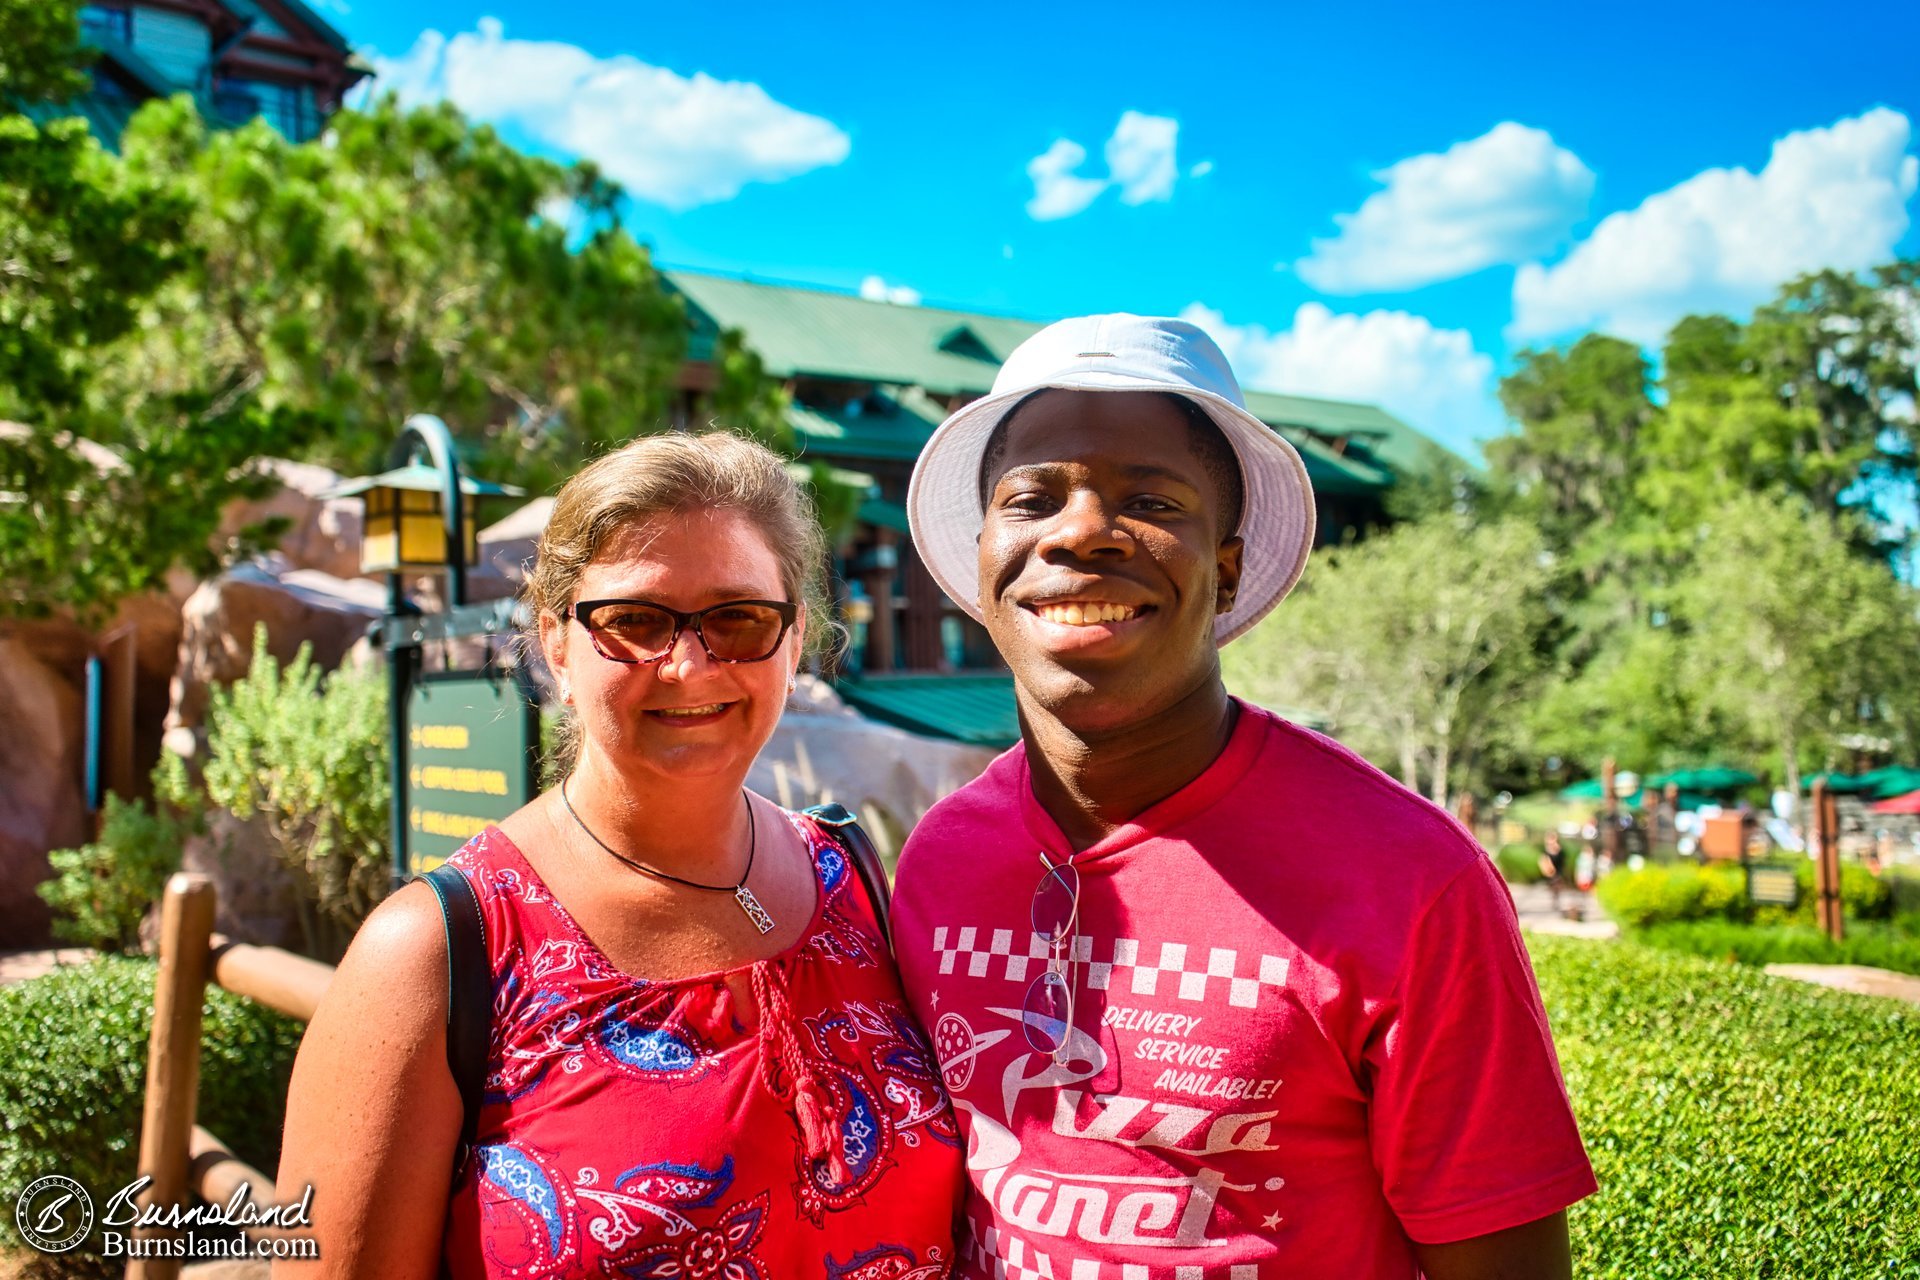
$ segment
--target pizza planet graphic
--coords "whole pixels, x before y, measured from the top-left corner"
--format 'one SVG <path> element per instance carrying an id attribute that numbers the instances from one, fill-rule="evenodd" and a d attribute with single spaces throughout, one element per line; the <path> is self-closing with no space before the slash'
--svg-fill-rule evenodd
<path id="1" fill-rule="evenodd" d="M 26 1186 L 16 1204 L 15 1219 L 20 1236 L 33 1248 L 43 1253 L 56 1254 L 69 1251 L 86 1239 L 94 1221 L 94 1211 L 88 1192 L 76 1181 L 62 1175 L 47 1175 Z"/>

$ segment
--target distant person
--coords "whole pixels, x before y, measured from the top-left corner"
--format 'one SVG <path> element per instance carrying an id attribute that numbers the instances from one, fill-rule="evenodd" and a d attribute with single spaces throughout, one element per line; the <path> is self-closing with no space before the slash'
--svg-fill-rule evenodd
<path id="1" fill-rule="evenodd" d="M 1551 909 L 1557 913 L 1560 909 L 1560 897 L 1567 884 L 1567 856 L 1558 831 L 1549 829 L 1543 838 L 1543 847 L 1538 863 L 1539 871 L 1550 892 Z"/>
<path id="2" fill-rule="evenodd" d="M 1580 897 L 1570 912 L 1570 918 L 1584 919 L 1588 901 L 1598 879 L 1600 867 L 1600 857 L 1595 841 L 1587 839 L 1575 859 L 1574 882 Z"/>
<path id="3" fill-rule="evenodd" d="M 1250 413 L 1218 346 L 1186 321 L 1113 315 L 1067 320 L 1037 332 L 1011 355 L 988 396 L 950 415 L 919 456 L 907 501 L 916 548 L 949 597 L 984 624 L 1013 673 L 1022 741 L 922 819 L 900 861 L 895 938 L 907 994 L 930 1029 L 970 1153 L 963 1277 L 1133 1278 L 1543 1279 L 1570 1275 L 1565 1207 L 1594 1190 L 1509 895 L 1490 858 L 1452 818 L 1338 744 L 1227 694 L 1216 652 L 1265 616 L 1298 579 L 1313 541 L 1314 501 L 1300 457 Z"/>
<path id="4" fill-rule="evenodd" d="M 746 773 L 776 727 L 796 672 L 826 550 L 811 511 L 780 458 L 750 441 L 717 433 L 648 437 L 590 463 L 559 492 L 526 591 L 576 744 L 559 785 L 469 842 L 451 858 L 479 895 L 494 992 L 484 1096 L 472 1148 L 460 1149 L 463 1106 L 446 1052 L 449 947 L 432 888 L 411 883 L 378 908 L 355 939 L 300 1048 L 290 1092 L 280 1186 L 312 1185 L 320 1274 L 398 1280 L 481 1277 L 647 1276 L 713 1280 L 841 1275 L 937 1278 L 951 1267 L 962 1149 L 924 1037 L 907 1010 L 871 901 L 832 830 L 744 789 Z"/>

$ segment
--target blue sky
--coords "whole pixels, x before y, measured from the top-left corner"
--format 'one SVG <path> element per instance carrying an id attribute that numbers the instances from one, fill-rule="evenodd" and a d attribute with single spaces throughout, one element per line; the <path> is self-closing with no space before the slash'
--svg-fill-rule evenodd
<path id="1" fill-rule="evenodd" d="M 1193 316 L 1217 333 L 1249 386 L 1378 402 L 1456 447 L 1503 429 L 1492 389 L 1518 350 L 1602 329 L 1653 344 L 1676 317 L 1700 309 L 1742 314 L 1791 274 L 1825 265 L 1853 269 L 1920 250 L 1912 219 L 1920 170 L 1920 5 L 1887 1 L 1810 9 L 1803 5 L 1150 5 L 798 6 L 333 0 L 328 15 L 409 98 L 447 97 L 535 151 L 593 157 L 629 188 L 628 226 L 666 263 L 1040 318 L 1115 309 Z"/>

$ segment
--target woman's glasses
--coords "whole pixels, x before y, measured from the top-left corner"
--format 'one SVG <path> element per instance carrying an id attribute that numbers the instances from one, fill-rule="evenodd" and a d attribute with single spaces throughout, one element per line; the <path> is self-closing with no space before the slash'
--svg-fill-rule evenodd
<path id="1" fill-rule="evenodd" d="M 1056 865 L 1047 862 L 1044 852 L 1040 858 L 1046 869 L 1035 891 L 1030 913 L 1034 935 L 1048 945 L 1048 968 L 1029 984 L 1023 1006 L 1023 1028 L 1030 1047 L 1060 1062 L 1071 1036 L 1074 996 L 1070 978 L 1080 882 L 1071 860 Z"/>
<path id="2" fill-rule="evenodd" d="M 709 657 L 722 663 L 752 663 L 772 657 L 797 617 L 797 605 L 787 602 L 759 600 L 727 601 L 694 612 L 680 612 L 643 599 L 613 599 L 576 602 L 570 613 L 585 628 L 596 650 L 605 658 L 626 664 L 656 663 L 671 652 L 683 630 L 691 626 Z"/>

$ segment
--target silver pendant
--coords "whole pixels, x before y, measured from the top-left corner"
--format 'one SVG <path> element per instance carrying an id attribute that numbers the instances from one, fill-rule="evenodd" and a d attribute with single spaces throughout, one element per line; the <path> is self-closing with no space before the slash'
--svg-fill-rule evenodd
<path id="1" fill-rule="evenodd" d="M 742 883 L 734 889 L 734 896 L 737 903 L 762 935 L 769 933 L 775 928 L 775 922 L 746 885 Z"/>

